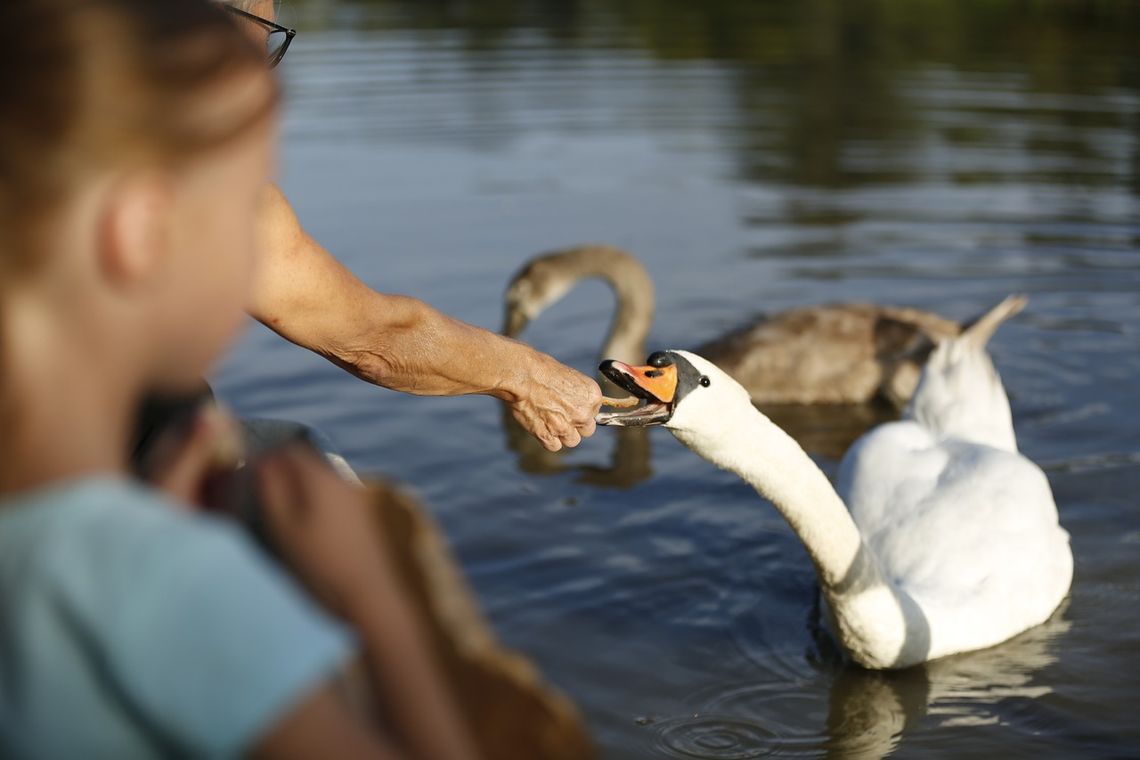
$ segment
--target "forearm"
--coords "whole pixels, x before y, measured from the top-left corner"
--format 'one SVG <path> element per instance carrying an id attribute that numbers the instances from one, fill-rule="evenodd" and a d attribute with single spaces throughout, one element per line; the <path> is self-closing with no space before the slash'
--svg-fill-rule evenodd
<path id="1" fill-rule="evenodd" d="M 413 616 L 411 605 L 400 600 L 398 591 L 381 582 L 350 611 L 350 622 L 360 637 L 372 692 L 382 705 L 387 724 L 394 730 L 403 749 L 413 757 L 425 759 L 474 760 L 476 754 L 470 735 L 456 704 L 447 689 L 437 663 L 432 660 L 426 644 L 428 634 Z M 379 601 L 391 594 L 389 603 Z M 400 609 L 407 614 L 392 614 Z"/>
<path id="2" fill-rule="evenodd" d="M 360 378 L 391 389 L 423 395 L 489 394 L 510 402 L 526 392 L 525 383 L 551 359 L 520 343 L 449 317 L 415 298 L 380 293 L 367 286 L 301 229 L 288 202 L 276 187 L 267 188 L 261 223 L 262 250 L 249 306 L 249 313 L 288 340 L 316 352 Z"/>
<path id="3" fill-rule="evenodd" d="M 475 394 L 486 394 L 511 403 L 519 399 L 546 364 L 554 364 L 553 360 L 524 344 L 450 317 L 414 298 L 376 294 L 352 321 L 353 330 L 344 332 L 327 350 L 328 358 L 364 380 L 398 391 L 429 396 Z"/>
<path id="4" fill-rule="evenodd" d="M 323 315 L 316 309 L 293 309 L 288 315 L 266 323 L 289 340 L 316 352 L 363 380 L 393 390 L 427 396 L 448 396 L 468 394 L 487 394 L 506 401 L 516 401 L 536 367 L 550 360 L 523 344 L 445 315 L 423 302 L 407 296 L 352 292 L 358 290 L 345 283 L 332 307 Z"/>

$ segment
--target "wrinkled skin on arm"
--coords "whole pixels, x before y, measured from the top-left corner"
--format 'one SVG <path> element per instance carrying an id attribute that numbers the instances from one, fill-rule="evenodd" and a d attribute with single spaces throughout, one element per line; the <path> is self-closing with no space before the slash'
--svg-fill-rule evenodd
<path id="1" fill-rule="evenodd" d="M 514 417 L 550 451 L 573 446 L 594 432 L 594 417 L 600 407 L 601 391 L 594 380 L 523 344 L 447 316 L 419 300 L 405 296 L 377 293 L 358 279 L 303 230 L 291 206 L 277 187 L 267 187 L 260 220 L 261 247 L 249 313 L 290 341 L 314 351 L 362 379 L 390 389 L 420 395 L 488 394 L 510 404 Z"/>

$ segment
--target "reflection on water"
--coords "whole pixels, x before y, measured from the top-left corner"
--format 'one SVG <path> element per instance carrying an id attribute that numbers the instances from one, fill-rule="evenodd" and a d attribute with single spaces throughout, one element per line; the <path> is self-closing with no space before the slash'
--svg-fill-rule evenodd
<path id="1" fill-rule="evenodd" d="M 549 452 L 512 417 L 508 406 L 504 404 L 502 408 L 502 423 L 508 447 L 517 457 L 517 466 L 523 472 L 533 475 L 550 475 L 573 471 L 577 473 L 576 482 L 598 487 L 626 489 L 651 476 L 651 452 L 648 428 L 624 428 L 615 430 L 614 441 L 611 452 L 604 463 L 579 463 L 572 465 L 567 464 L 567 451 Z"/>
<path id="2" fill-rule="evenodd" d="M 549 452 L 514 420 L 505 404 L 502 410 L 502 422 L 507 448 L 517 456 L 517 466 L 523 472 L 533 475 L 554 475 L 572 470 L 578 473 L 577 482 L 599 487 L 628 488 L 652 475 L 650 431 L 645 428 L 615 428 L 604 433 L 606 437 L 614 439 L 611 452 L 604 462 L 577 462 L 573 465 L 567 464 L 568 451 Z M 844 405 L 772 405 L 761 407 L 764 413 L 792 436 L 809 453 L 837 463 L 849 446 L 861 435 L 875 425 L 898 419 L 898 411 L 882 403 Z"/>
<path id="3" fill-rule="evenodd" d="M 1077 569 L 1069 606 L 1048 624 L 1002 646 L 899 673 L 872 674 L 837 662 L 811 634 L 814 574 L 804 551 L 777 513 L 736 477 L 714 470 L 662 431 L 601 431 L 576 450 L 551 457 L 513 433 L 497 403 L 484 399 L 415 399 L 372 389 L 259 329 L 251 332 L 215 380 L 220 394 L 243 414 L 301 419 L 323 430 L 362 472 L 381 472 L 412 485 L 434 509 L 503 639 L 532 656 L 582 706 L 607 758 L 803 756 L 814 757 L 1119 757 L 1140 755 L 1137 600 L 1140 533 L 1140 331 L 1140 5 L 1130 2 L 905 1 L 607 0 L 286 0 L 282 13 L 301 31 L 282 69 L 288 91 L 282 183 L 310 232 L 375 288 L 414 294 L 463 319 L 497 330 L 507 279 L 532 252 L 598 240 L 620 245 L 644 261 L 657 288 L 658 311 L 647 348 L 696 346 L 761 314 L 812 303 L 858 301 L 913 305 L 962 320 L 1016 291 L 1029 293 L 1029 308 L 994 337 L 992 353 L 1010 393 L 1020 448 L 1046 468 L 1074 548 Z M 591 374 L 614 302 L 605 288 L 585 285 L 527 329 L 526 340 Z M 888 414 L 879 409 L 765 409 L 804 442 L 827 472 L 859 430 Z"/>
<path id="4" fill-rule="evenodd" d="M 926 723 L 926 731 L 1001 725 L 1005 717 L 995 705 L 1013 700 L 1037 700 L 1053 692 L 1038 676 L 1043 669 L 1056 661 L 1057 640 L 1071 629 L 1063 608 L 1048 622 L 994 649 L 939 660 L 898 672 L 874 672 L 843 663 L 834 651 L 811 658 L 812 668 L 806 671 L 796 657 L 783 661 L 772 656 L 772 642 L 758 641 L 747 628 L 756 621 L 738 620 L 734 624 L 738 644 L 755 666 L 748 679 L 709 687 L 687 696 L 691 714 L 642 721 L 654 734 L 653 748 L 659 756 L 684 758 L 823 757 L 874 759 L 885 757 L 907 741 L 906 732 Z M 964 746 L 954 755 L 973 756 Z"/>

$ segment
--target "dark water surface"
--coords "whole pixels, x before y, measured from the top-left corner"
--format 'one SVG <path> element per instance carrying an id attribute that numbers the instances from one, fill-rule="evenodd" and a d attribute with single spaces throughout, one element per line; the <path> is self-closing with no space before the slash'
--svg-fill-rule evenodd
<path id="1" fill-rule="evenodd" d="M 961 319 L 1017 290 L 1031 295 L 1029 309 L 997 334 L 991 349 L 1009 391 L 1020 445 L 1048 474 L 1077 558 L 1072 597 L 1050 623 L 991 650 L 885 676 L 843 666 L 811 640 L 812 569 L 801 547 L 774 509 L 735 477 L 715 470 L 658 429 L 641 438 L 604 430 L 566 457 L 510 449 L 499 406 L 490 399 L 416 399 L 372 388 L 255 327 L 216 377 L 220 392 L 244 415 L 296 418 L 321 427 L 362 472 L 382 472 L 412 485 L 441 521 L 497 629 L 582 705 L 606 757 L 1140 757 L 1140 116 L 1140 6 L 1133 3 L 733 2 L 645 1 L 285 2 L 284 19 L 302 30 L 283 67 L 289 89 L 281 181 L 311 233 L 377 289 L 413 294 L 460 318 L 497 330 L 505 281 L 530 254 L 564 245 L 600 240 L 629 248 L 645 262 L 658 286 L 658 312 L 650 348 L 693 346 L 762 312 L 834 299 L 916 304 Z M 608 290 L 586 283 L 530 327 L 526 339 L 586 372 L 593 368 L 612 305 Z M 788 421 L 822 440 L 818 461 L 832 472 L 845 422 L 818 411 Z"/>

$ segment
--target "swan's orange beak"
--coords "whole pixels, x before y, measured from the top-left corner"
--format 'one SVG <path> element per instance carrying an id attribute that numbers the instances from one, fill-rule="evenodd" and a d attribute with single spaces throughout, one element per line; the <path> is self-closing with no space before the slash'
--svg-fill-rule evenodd
<path id="1" fill-rule="evenodd" d="M 622 426 L 640 426 L 658 424 L 668 421 L 672 413 L 671 407 L 676 395 L 678 382 L 677 367 L 673 363 L 662 366 L 632 366 L 616 360 L 606 360 L 600 366 L 600 372 L 617 385 L 646 403 L 630 411 L 601 413 L 597 418 L 598 424 Z"/>
<path id="2" fill-rule="evenodd" d="M 621 387 L 638 397 L 663 403 L 671 403 L 674 399 L 677 387 L 677 367 L 671 364 L 663 367 L 646 366 L 633 366 L 614 360 L 606 360 L 600 367 L 601 372 Z"/>

